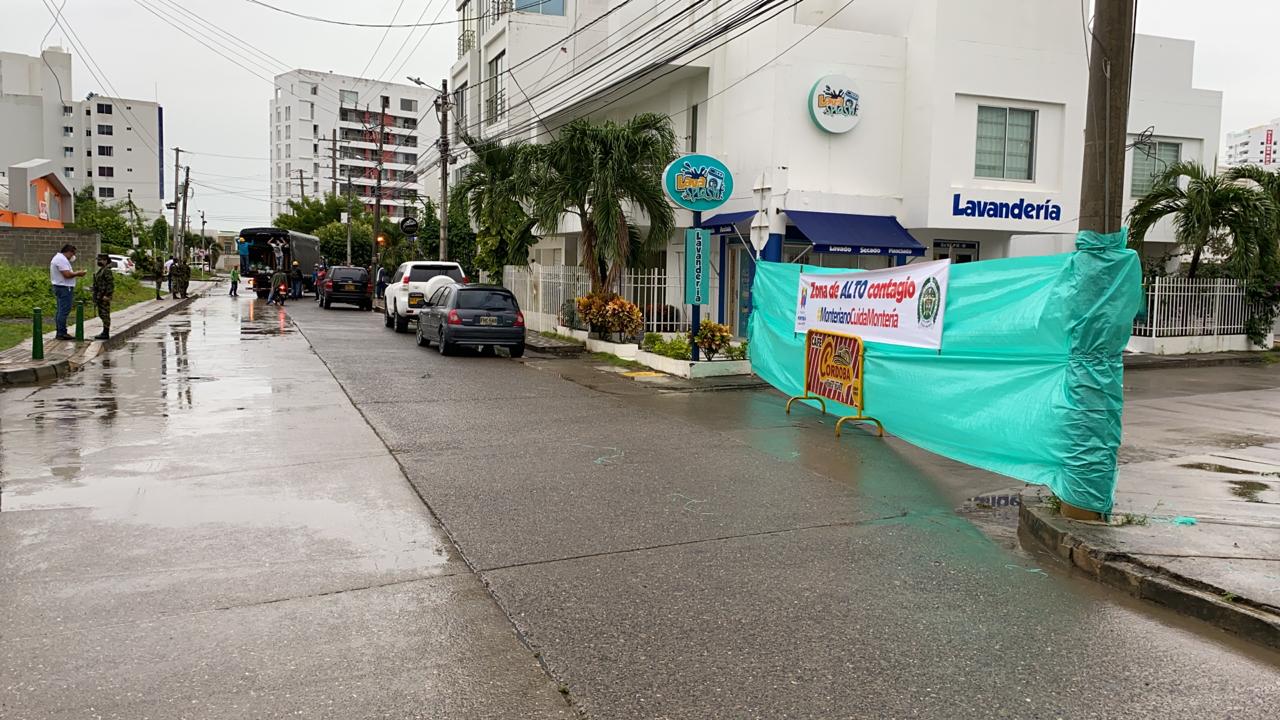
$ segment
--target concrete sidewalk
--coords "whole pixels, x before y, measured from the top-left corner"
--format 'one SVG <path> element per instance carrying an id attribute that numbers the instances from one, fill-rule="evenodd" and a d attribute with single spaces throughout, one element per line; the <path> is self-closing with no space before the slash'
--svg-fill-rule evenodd
<path id="1" fill-rule="evenodd" d="M 1280 352 L 1273 350 L 1258 350 L 1254 351 L 1244 351 L 1171 355 L 1164 355 L 1140 353 L 1129 353 L 1124 355 L 1124 366 L 1126 370 L 1168 369 L 1175 368 L 1228 366 L 1264 364 L 1280 361 Z"/>
<path id="2" fill-rule="evenodd" d="M 1125 439 L 1111 525 L 1063 519 L 1047 501 L 1048 491 L 1032 487 L 1025 492 L 1020 513 L 1023 531 L 1094 578 L 1272 647 L 1280 649 L 1280 479 L 1280 390 L 1271 386 L 1280 370 L 1265 365 L 1232 369 L 1195 368 L 1144 373 L 1126 377 Z"/>
<path id="3" fill-rule="evenodd" d="M 90 340 L 101 332 L 101 321 L 95 317 L 84 320 L 84 343 L 57 340 L 55 330 L 43 335 L 44 359 L 31 360 L 32 343 L 30 339 L 0 353 L 0 387 L 40 383 L 68 376 L 112 346 L 127 339 L 153 322 L 176 310 L 187 306 L 195 299 L 217 285 L 217 281 L 196 281 L 191 284 L 189 299 L 172 300 L 165 294 L 160 301 L 150 300 L 141 302 L 112 314 L 113 328 L 111 340 L 105 342 Z M 54 325 L 51 315 L 44 320 L 50 328 Z M 68 328 L 74 333 L 74 311 Z"/>

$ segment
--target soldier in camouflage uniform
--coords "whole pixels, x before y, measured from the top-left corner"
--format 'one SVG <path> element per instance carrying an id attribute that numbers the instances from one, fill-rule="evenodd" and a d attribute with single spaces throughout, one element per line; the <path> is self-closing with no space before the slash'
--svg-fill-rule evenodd
<path id="1" fill-rule="evenodd" d="M 175 276 L 172 297 L 175 299 L 187 297 L 187 291 L 190 280 L 191 272 L 190 267 L 185 259 L 180 259 L 173 267 L 171 271 Z"/>
<path id="2" fill-rule="evenodd" d="M 114 291 L 114 275 L 111 260 L 109 254 L 101 253 L 97 256 L 98 268 L 94 275 L 91 292 L 98 316 L 102 323 L 102 332 L 93 339 L 103 341 L 108 340 L 111 321 L 111 307 Z"/>

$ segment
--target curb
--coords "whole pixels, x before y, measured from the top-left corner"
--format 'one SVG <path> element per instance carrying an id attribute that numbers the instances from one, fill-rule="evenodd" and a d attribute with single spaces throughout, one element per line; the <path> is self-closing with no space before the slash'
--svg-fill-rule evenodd
<path id="1" fill-rule="evenodd" d="M 1227 591 L 1147 565 L 1124 553 L 1100 549 L 1086 544 L 1071 532 L 1072 521 L 1054 515 L 1038 503 L 1036 496 L 1024 493 L 1019 512 L 1019 534 L 1031 537 L 1044 548 L 1101 583 L 1126 592 L 1134 597 L 1164 606 L 1184 615 L 1194 617 L 1269 648 L 1280 650 L 1280 615 L 1252 605 L 1248 599 L 1226 600 Z"/>
<path id="2" fill-rule="evenodd" d="M 1255 351 L 1224 356 L 1216 356 L 1209 354 L 1202 356 L 1189 355 L 1173 356 L 1149 355 L 1130 355 L 1125 357 L 1124 371 L 1135 371 L 1153 369 L 1166 369 L 1233 366 L 1268 364 L 1276 361 L 1277 355 L 1274 351 Z"/>
<path id="3" fill-rule="evenodd" d="M 4 370 L 0 368 L 0 388 L 39 384 L 67 377 L 98 357 L 103 353 L 118 346 L 159 319 L 187 306 L 203 295 L 201 291 L 189 297 L 169 304 L 166 308 L 138 320 L 130 325 L 121 328 L 113 334 L 107 342 L 88 341 L 65 359 L 45 362 L 39 365 Z"/>

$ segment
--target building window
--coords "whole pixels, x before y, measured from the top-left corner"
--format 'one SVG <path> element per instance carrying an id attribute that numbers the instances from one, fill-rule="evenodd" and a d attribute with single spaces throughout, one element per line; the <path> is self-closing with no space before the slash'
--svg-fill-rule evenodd
<path id="1" fill-rule="evenodd" d="M 70 146 L 64 146 L 63 151 L 64 149 L 64 157 L 74 157 L 74 148 Z"/>
<path id="2" fill-rule="evenodd" d="M 489 89 L 486 104 L 485 121 L 492 124 L 502 117 L 505 111 L 505 52 L 500 52 L 488 62 L 486 79 Z"/>
<path id="3" fill-rule="evenodd" d="M 318 85 L 312 84 L 309 89 L 311 93 L 309 94 L 314 96 L 318 95 Z"/>
<path id="4" fill-rule="evenodd" d="M 99 156 L 113 156 L 113 146 L 98 146 L 97 152 Z"/>
<path id="5" fill-rule="evenodd" d="M 281 111 L 279 107 L 277 107 L 276 110 L 276 121 L 277 123 L 281 122 L 282 118 L 281 117 Z"/>
<path id="6" fill-rule="evenodd" d="M 291 106 L 285 106 L 285 113 L 284 117 L 285 121 L 291 120 Z"/>
<path id="7" fill-rule="evenodd" d="M 72 116 L 74 111 L 73 107 L 68 105 L 63 105 L 63 116 Z"/>
<path id="8" fill-rule="evenodd" d="M 400 101 L 400 110 L 404 112 L 417 112 L 418 108 L 418 104 L 416 100 L 407 98 L 402 98 Z"/>
<path id="9" fill-rule="evenodd" d="M 1154 141 L 1133 146 L 1133 168 L 1131 182 L 1131 197 L 1136 198 L 1144 196 L 1152 190 L 1155 181 L 1169 166 L 1180 160 L 1181 143 Z"/>
<path id="10" fill-rule="evenodd" d="M 464 82 L 459 85 L 454 92 L 454 113 L 457 135 L 469 131 L 467 123 L 467 94 L 468 84 Z"/>
<path id="11" fill-rule="evenodd" d="M 291 145 L 285 145 L 285 156 L 286 158 L 291 157 Z"/>
<path id="12" fill-rule="evenodd" d="M 319 182 L 317 181 L 313 183 L 313 193 L 317 195 L 319 194 Z"/>
<path id="13" fill-rule="evenodd" d="M 390 96 L 381 96 L 380 101 L 380 107 L 383 111 L 390 107 Z"/>
<path id="14" fill-rule="evenodd" d="M 345 107 L 358 107 L 359 96 L 358 92 L 350 90 L 340 90 L 339 94 L 340 100 L 340 106 Z"/>
<path id="15" fill-rule="evenodd" d="M 564 0 L 515 0 L 515 10 L 519 12 L 533 13 L 545 15 L 563 16 L 565 13 L 564 4 Z"/>
<path id="16" fill-rule="evenodd" d="M 113 126 L 109 125 L 99 124 L 97 127 L 97 133 L 100 135 L 113 135 Z"/>
<path id="17" fill-rule="evenodd" d="M 96 103 L 96 109 L 99 114 L 112 114 L 112 106 L 108 103 Z"/>
<path id="18" fill-rule="evenodd" d="M 111 187 L 99 187 L 98 192 L 99 198 L 115 198 L 115 189 Z"/>
<path id="19" fill-rule="evenodd" d="M 112 166 L 98 166 L 97 172 L 99 177 L 114 177 L 114 170 Z"/>
<path id="20" fill-rule="evenodd" d="M 318 124 L 313 124 L 313 138 L 318 138 L 319 136 Z"/>
<path id="21" fill-rule="evenodd" d="M 70 137 L 74 135 L 74 127 L 70 126 L 63 126 L 63 137 Z"/>
<path id="22" fill-rule="evenodd" d="M 286 125 L 285 128 L 285 139 L 291 139 L 291 125 Z"/>
<path id="23" fill-rule="evenodd" d="M 68 178 L 72 178 L 74 175 L 74 168 L 70 167 L 64 166 L 63 171 L 64 177 Z"/>
<path id="24" fill-rule="evenodd" d="M 1034 180 L 1034 155 L 1036 112 L 1032 110 L 978 106 L 975 175 L 979 177 L 1024 180 Z"/>

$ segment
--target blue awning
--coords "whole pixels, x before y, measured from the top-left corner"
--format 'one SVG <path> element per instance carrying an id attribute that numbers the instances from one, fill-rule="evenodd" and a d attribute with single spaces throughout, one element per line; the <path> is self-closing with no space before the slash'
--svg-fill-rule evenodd
<path id="1" fill-rule="evenodd" d="M 740 223 L 755 216 L 758 211 L 754 210 L 741 211 L 717 214 L 703 221 L 700 228 L 709 229 L 713 234 L 733 233 L 737 230 L 736 226 Z"/>
<path id="2" fill-rule="evenodd" d="M 902 227 L 895 217 L 810 211 L 784 210 L 794 225 L 813 244 L 815 253 L 871 255 L 922 256 L 926 249 Z"/>

